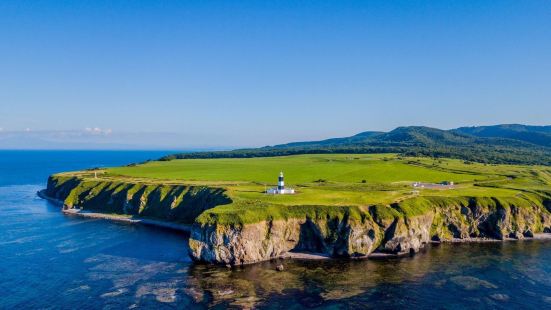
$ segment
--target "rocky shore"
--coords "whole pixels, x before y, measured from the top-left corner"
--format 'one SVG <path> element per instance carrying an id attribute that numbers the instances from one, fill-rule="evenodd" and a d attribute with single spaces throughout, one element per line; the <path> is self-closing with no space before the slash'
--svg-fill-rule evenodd
<path id="1" fill-rule="evenodd" d="M 58 206 L 61 207 L 64 214 L 96 219 L 101 219 L 125 223 L 130 224 L 134 224 L 157 227 L 160 228 L 187 233 L 191 233 L 191 225 L 188 225 L 152 219 L 142 218 L 128 215 L 99 213 L 75 208 L 65 208 L 63 201 L 47 196 L 45 190 L 37 191 L 38 196 L 49 201 Z"/>

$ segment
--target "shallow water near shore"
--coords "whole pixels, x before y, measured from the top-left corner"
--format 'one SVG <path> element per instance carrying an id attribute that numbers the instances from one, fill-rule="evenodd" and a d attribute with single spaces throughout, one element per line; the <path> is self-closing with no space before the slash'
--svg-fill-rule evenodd
<path id="1" fill-rule="evenodd" d="M 59 208 L 37 197 L 36 192 L 44 187 L 48 175 L 55 172 L 99 166 L 118 165 L 163 156 L 160 152 L 0 152 L 0 308 L 97 308 L 101 309 L 138 307 L 157 308 L 257 307 L 262 308 L 395 308 L 399 307 L 438 308 L 551 308 L 551 240 L 529 240 L 514 242 L 433 245 L 412 257 L 378 260 L 334 260 L 314 261 L 280 260 L 231 269 L 194 263 L 187 256 L 186 235 L 160 229 L 64 215 Z M 277 272 L 274 267 L 281 262 L 285 271 Z"/>

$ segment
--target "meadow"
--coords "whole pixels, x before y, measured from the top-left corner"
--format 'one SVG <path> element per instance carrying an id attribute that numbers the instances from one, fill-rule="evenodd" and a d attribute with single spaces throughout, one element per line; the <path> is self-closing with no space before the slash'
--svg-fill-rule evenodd
<path id="1" fill-rule="evenodd" d="M 309 183 L 319 180 L 324 180 L 332 182 L 358 183 L 364 181 L 377 183 L 410 182 L 416 181 L 437 182 L 448 180 L 454 180 L 458 182 L 466 182 L 481 178 L 486 178 L 488 174 L 496 171 L 479 172 L 475 169 L 461 169 L 457 161 L 446 161 L 442 168 L 452 163 L 448 169 L 435 169 L 417 158 L 400 158 L 395 155 L 369 155 L 340 154 L 336 155 L 301 155 L 277 157 L 222 159 L 191 159 L 164 161 L 154 161 L 139 165 L 113 168 L 107 170 L 110 174 L 144 178 L 190 181 L 233 181 L 256 182 L 272 184 L 276 181 L 280 171 L 284 172 L 287 181 L 293 184 Z"/>
<path id="2" fill-rule="evenodd" d="M 494 165 L 466 162 L 455 159 L 435 159 L 423 157 L 405 157 L 393 154 L 326 154 L 322 155 L 299 155 L 278 157 L 219 159 L 183 159 L 167 161 L 153 161 L 137 165 L 109 168 L 102 174 L 102 178 L 124 179 L 137 181 L 215 186 L 224 188 L 232 203 L 208 210 L 202 215 L 203 221 L 222 220 L 233 222 L 251 222 L 267 218 L 285 217 L 296 213 L 328 214 L 345 208 L 348 212 L 363 211 L 375 205 L 387 205 L 422 197 L 433 199 L 491 197 L 503 199 L 516 199 L 520 194 L 529 195 L 548 191 L 551 183 L 551 168 L 540 166 Z M 295 188 L 296 195 L 269 195 L 264 193 L 267 188 L 275 186 L 280 171 L 284 171 L 286 186 Z M 439 183 L 445 181 L 454 181 L 454 189 L 421 189 L 412 187 L 413 182 Z"/>

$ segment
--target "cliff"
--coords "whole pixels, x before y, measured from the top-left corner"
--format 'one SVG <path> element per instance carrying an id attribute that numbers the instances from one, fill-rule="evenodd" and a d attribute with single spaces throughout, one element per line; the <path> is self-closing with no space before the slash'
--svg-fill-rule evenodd
<path id="1" fill-rule="evenodd" d="M 414 253 L 431 241 L 473 240 L 473 238 L 496 239 L 532 237 L 534 233 L 551 232 L 551 205 L 548 200 L 541 199 L 536 195 L 506 199 L 471 197 L 450 198 L 438 197 L 413 198 L 390 206 L 377 205 L 366 208 L 352 207 L 335 207 L 337 215 L 321 212 L 313 214 L 306 212 L 304 217 L 261 221 L 256 223 L 244 223 L 236 224 L 220 223 L 204 214 L 199 217 L 193 227 L 189 243 L 192 256 L 197 260 L 214 263 L 241 264 L 251 263 L 279 257 L 290 251 L 306 251 L 325 254 L 332 257 L 359 257 L 366 256 L 375 251 L 396 254 Z"/>
<path id="2" fill-rule="evenodd" d="M 130 182 L 123 180 L 98 179 L 75 176 L 54 175 L 49 177 L 44 195 L 62 202 L 65 210 L 75 208 L 104 213 L 110 213 L 145 217 L 188 224 L 193 223 L 196 217 L 204 211 L 219 205 L 230 203 L 232 201 L 225 195 L 225 189 L 213 187 L 176 185 L 142 182 Z"/>

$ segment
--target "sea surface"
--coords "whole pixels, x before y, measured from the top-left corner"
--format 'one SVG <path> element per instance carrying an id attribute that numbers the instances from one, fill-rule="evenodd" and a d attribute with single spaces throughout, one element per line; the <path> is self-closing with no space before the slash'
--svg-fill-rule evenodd
<path id="1" fill-rule="evenodd" d="M 238 308 L 299 309 L 303 308 L 336 309 L 365 308 L 390 309 L 412 308 L 439 309 L 487 308 L 496 309 L 551 309 L 551 241 L 539 240 L 498 243 L 444 245 L 432 246 L 412 257 L 380 260 L 283 261 L 284 272 L 275 271 L 276 262 L 269 262 L 233 269 L 192 263 L 187 254 L 187 236 L 159 229 L 63 215 L 57 207 L 37 197 L 36 192 L 44 187 L 49 174 L 62 171 L 127 164 L 160 157 L 168 152 L 106 151 L 102 152 L 44 151 L 0 151 L 0 309 L 106 309 L 143 308 L 149 309 Z"/>

